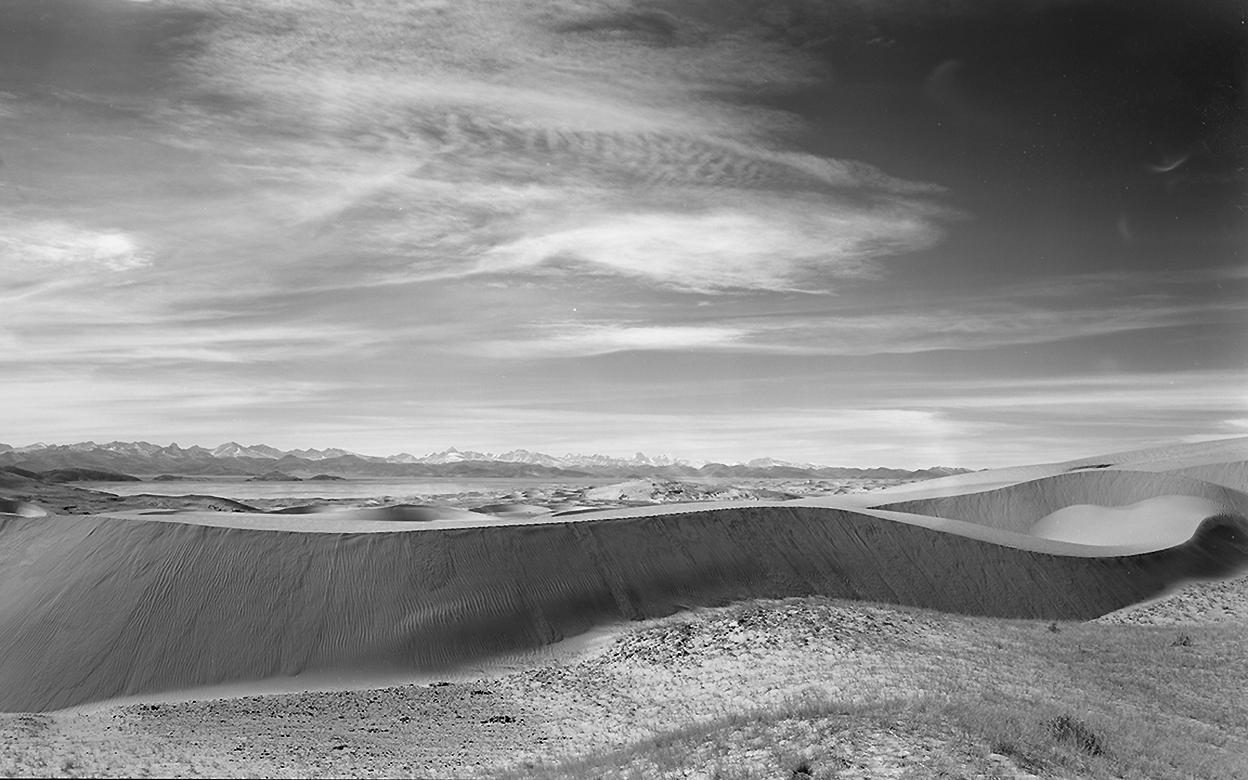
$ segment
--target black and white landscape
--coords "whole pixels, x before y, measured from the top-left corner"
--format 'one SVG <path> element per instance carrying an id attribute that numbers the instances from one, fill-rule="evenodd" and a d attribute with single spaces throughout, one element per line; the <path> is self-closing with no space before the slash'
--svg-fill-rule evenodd
<path id="1" fill-rule="evenodd" d="M 1248 777 L 1248 265 L 1248 39 L 1242 2 L 1201 0 L 0 0 L 0 734 L 0 776 L 829 777 Z"/>

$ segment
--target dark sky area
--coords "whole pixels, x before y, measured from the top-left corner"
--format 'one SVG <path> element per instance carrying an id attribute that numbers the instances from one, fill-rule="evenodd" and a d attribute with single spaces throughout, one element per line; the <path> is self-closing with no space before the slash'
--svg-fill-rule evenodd
<path id="1" fill-rule="evenodd" d="M 665 453 L 697 460 L 769 456 L 816 463 L 987 466 L 1060 458 L 1162 442 L 1247 435 L 1248 33 L 1243 3 L 1058 0 L 991 2 L 701 0 L 697 2 L 524 1 L 4 0 L 0 12 L 0 402 L 9 443 L 113 438 L 208 444 L 232 438 L 289 447 L 338 446 L 373 453 L 459 448 Z"/>

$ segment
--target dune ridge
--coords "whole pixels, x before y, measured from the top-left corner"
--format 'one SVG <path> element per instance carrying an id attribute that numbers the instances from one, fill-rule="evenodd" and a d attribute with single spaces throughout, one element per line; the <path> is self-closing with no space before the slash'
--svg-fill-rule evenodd
<path id="1" fill-rule="evenodd" d="M 923 497 L 889 503 L 873 504 L 876 508 L 962 520 L 980 525 L 1027 534 L 1035 523 L 1055 512 L 1074 505 L 1097 505 L 1107 507 L 1119 507 L 1168 496 L 1184 496 L 1204 499 L 1233 513 L 1248 515 L 1248 495 L 1231 488 L 1175 473 L 1150 473 L 1112 469 L 1067 472 L 984 491 L 948 496 Z"/>
<path id="2" fill-rule="evenodd" d="M 324 670 L 363 671 L 432 670 L 495 654 L 534 648 L 609 621 L 662 616 L 687 607 L 751 598 L 817 594 L 985 615 L 1086 620 L 1159 594 L 1177 582 L 1241 567 L 1247 558 L 1245 521 L 1230 514 L 1206 520 L 1186 543 L 1154 553 L 1079 557 L 1026 550 L 845 509 L 810 506 L 744 506 L 631 517 L 524 525 L 368 533 L 281 532 L 110 517 L 2 518 L 0 531 L 0 711 L 52 710 L 113 697 Z"/>

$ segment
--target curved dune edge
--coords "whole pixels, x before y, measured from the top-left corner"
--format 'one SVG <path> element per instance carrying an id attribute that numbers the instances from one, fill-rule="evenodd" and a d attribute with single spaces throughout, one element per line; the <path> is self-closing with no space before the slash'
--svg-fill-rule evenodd
<path id="1" fill-rule="evenodd" d="M 1067 554 L 1008 546 L 951 531 L 965 521 L 926 518 L 938 527 L 903 521 L 886 510 L 855 511 L 814 506 L 749 506 L 685 512 L 571 522 L 370 533 L 297 533 L 103 517 L 3 518 L 0 522 L 0 711 L 50 710 L 115 697 L 304 673 L 346 670 L 355 673 L 423 672 L 548 644 L 608 622 L 668 615 L 679 609 L 746 599 L 816 594 L 981 615 L 1051 619 L 1090 619 L 1159 594 L 1179 581 L 1231 572 L 1248 562 L 1248 523 L 1228 514 L 1208 519 L 1180 546 L 1137 554 Z M 1010 534 L 1000 529 L 981 528 L 978 534 Z"/>
<path id="2" fill-rule="evenodd" d="M 946 497 L 987 491 L 1074 472 L 1095 473 L 1102 470 L 1159 473 L 1171 472 L 1199 478 L 1239 490 L 1248 490 L 1248 436 L 1203 442 L 1173 445 L 1101 455 L 1060 462 L 1000 468 L 960 474 L 887 488 L 874 493 L 893 497 L 894 501 Z"/>
<path id="3" fill-rule="evenodd" d="M 1111 509 L 1120 508 L 1159 498 L 1174 497 L 1202 499 L 1223 512 L 1248 516 L 1248 494 L 1180 474 L 1160 472 L 1141 472 L 1105 469 L 1101 470 L 1068 472 L 978 492 L 958 494 L 905 497 L 901 501 L 881 502 L 894 495 L 882 493 L 875 495 L 874 508 L 967 521 L 974 524 L 1025 534 L 1030 533 L 1039 522 L 1055 513 L 1073 506 L 1090 505 Z M 1151 542 L 1142 523 L 1131 532 L 1137 543 L 1164 545 L 1170 543 L 1165 533 L 1161 533 L 1162 542 Z M 1166 530 L 1149 523 L 1153 532 Z M 1183 512 L 1175 512 L 1176 517 L 1181 523 Z"/>

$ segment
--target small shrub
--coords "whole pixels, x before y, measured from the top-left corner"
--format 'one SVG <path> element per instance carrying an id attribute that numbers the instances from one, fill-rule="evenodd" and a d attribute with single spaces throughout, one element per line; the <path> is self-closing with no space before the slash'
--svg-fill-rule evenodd
<path id="1" fill-rule="evenodd" d="M 1192 638 L 1187 633 L 1180 633 L 1172 643 L 1172 646 L 1190 647 L 1193 643 Z"/>
<path id="2" fill-rule="evenodd" d="M 803 762 L 796 767 L 792 772 L 790 780 L 808 780 L 814 776 L 810 766 L 808 762 Z"/>
<path id="3" fill-rule="evenodd" d="M 1058 633 L 1061 629 L 1057 622 L 1051 622 L 1048 627 L 1048 630 L 1052 633 Z"/>
<path id="4" fill-rule="evenodd" d="M 1060 742 L 1066 742 L 1072 744 L 1080 751 L 1094 756 L 1104 755 L 1104 747 L 1099 737 L 1084 723 L 1068 715 L 1062 715 L 1049 721 L 1045 724 L 1053 738 Z"/>

